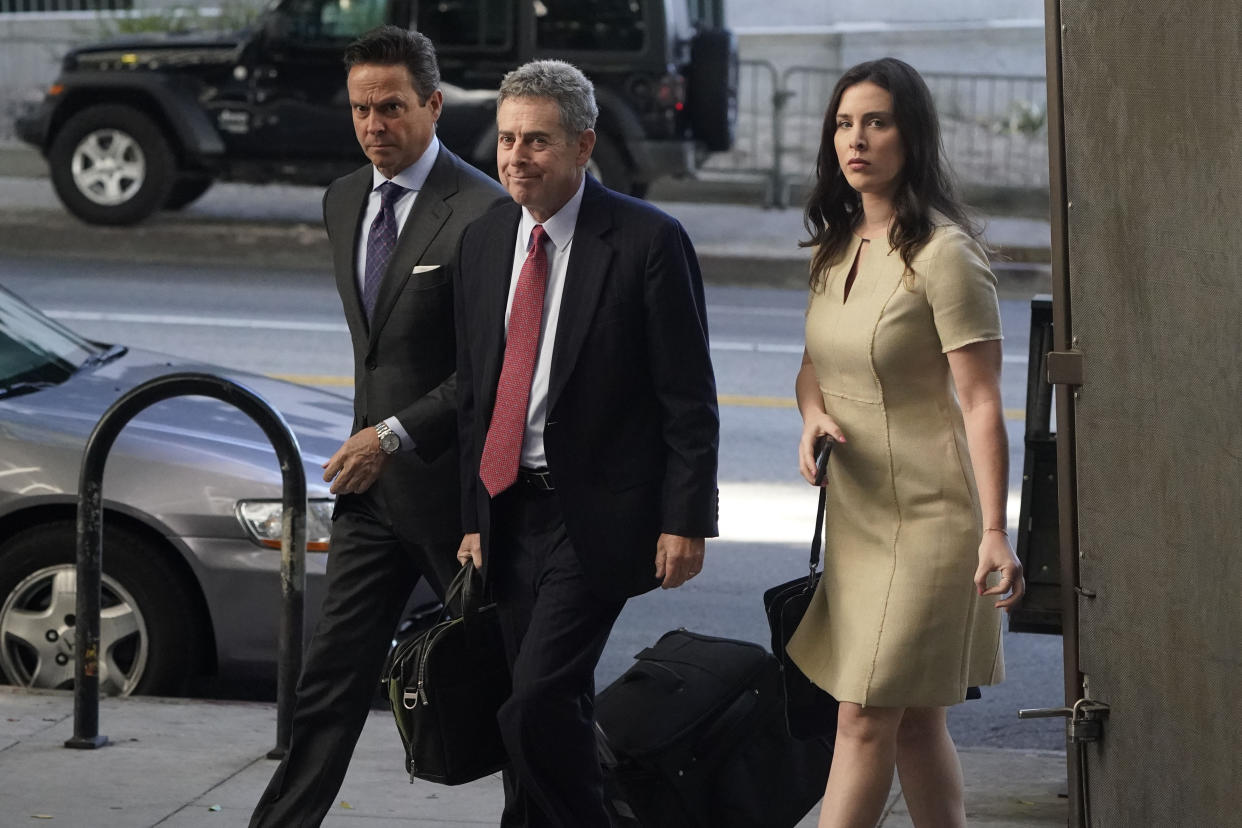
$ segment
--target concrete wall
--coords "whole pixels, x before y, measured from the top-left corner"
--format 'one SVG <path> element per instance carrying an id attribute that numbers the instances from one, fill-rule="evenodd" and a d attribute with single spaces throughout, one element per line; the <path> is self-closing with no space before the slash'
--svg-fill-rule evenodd
<path id="1" fill-rule="evenodd" d="M 952 28 L 874 27 L 850 30 L 840 27 L 804 28 L 788 32 L 748 29 L 738 30 L 739 49 L 742 59 L 769 61 L 781 71 L 796 66 L 841 69 L 865 60 L 888 56 L 901 58 L 923 72 L 998 75 L 1044 76 L 1046 67 L 1042 24 L 1016 23 L 1012 24 L 964 25 Z"/>
<path id="2" fill-rule="evenodd" d="M 1043 0 L 887 0 L 882 4 L 857 3 L 852 0 L 725 0 L 729 25 L 737 31 L 743 58 L 770 61 L 782 71 L 792 65 L 842 69 L 864 60 L 885 56 L 899 57 L 924 72 L 986 74 L 1044 75 Z"/>
<path id="3" fill-rule="evenodd" d="M 889 22 L 904 23 L 1028 19 L 1043 20 L 1044 8 L 1042 0 L 887 0 L 883 4 L 863 3 L 849 0 L 726 0 L 726 12 L 731 26 L 743 28 L 761 28 L 775 26 L 828 26 L 846 23 Z"/>

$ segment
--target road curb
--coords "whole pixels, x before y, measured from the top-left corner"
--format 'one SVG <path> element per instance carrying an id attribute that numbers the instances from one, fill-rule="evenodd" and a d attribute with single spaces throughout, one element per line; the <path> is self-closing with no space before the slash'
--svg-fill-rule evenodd
<path id="1" fill-rule="evenodd" d="M 4 237 L 4 253 L 22 256 L 53 256 L 61 259 L 257 269 L 302 270 L 319 273 L 331 268 L 331 250 L 321 225 L 304 222 L 223 221 L 164 214 L 132 227 L 106 227 L 83 224 L 60 210 L 22 210 L 0 208 L 0 237 Z M 791 289 L 807 288 L 807 256 L 760 256 L 701 244 L 697 250 L 706 283 L 720 285 Z M 1001 298 L 1025 298 L 1051 289 L 1047 250 L 1003 248 L 993 257 Z"/>

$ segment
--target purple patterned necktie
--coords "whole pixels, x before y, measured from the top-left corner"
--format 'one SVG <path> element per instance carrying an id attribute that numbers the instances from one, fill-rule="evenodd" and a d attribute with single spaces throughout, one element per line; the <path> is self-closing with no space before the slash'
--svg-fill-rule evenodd
<path id="1" fill-rule="evenodd" d="M 397 200 L 406 192 L 405 188 L 388 180 L 378 188 L 381 198 L 381 209 L 370 227 L 367 244 L 366 265 L 362 295 L 362 303 L 368 324 L 371 320 L 383 277 L 398 238 L 397 222 L 394 207 Z"/>

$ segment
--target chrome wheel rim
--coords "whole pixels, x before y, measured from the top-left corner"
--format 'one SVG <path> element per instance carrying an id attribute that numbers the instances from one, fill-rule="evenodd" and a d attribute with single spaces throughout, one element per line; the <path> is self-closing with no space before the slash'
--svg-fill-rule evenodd
<path id="1" fill-rule="evenodd" d="M 92 131 L 79 142 L 72 155 L 71 170 L 74 183 L 78 190 L 93 203 L 103 206 L 116 206 L 131 200 L 145 182 L 146 166 L 145 156 L 137 141 L 128 133 L 112 128 L 103 128 Z"/>
<path id="2" fill-rule="evenodd" d="M 0 668 L 12 683 L 22 686 L 49 689 L 67 689 L 72 687 L 75 675 L 74 649 L 76 637 L 76 567 L 65 564 L 45 568 L 32 573 L 15 587 L 0 610 Z M 121 585 L 106 574 L 102 577 L 101 604 L 99 681 L 101 694 L 127 695 L 133 692 L 145 670 L 148 653 L 148 628 L 137 603 Z"/>

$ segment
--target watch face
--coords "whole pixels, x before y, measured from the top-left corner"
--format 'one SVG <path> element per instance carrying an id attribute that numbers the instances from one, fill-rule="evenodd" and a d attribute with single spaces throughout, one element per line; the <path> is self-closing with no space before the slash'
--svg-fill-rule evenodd
<path id="1" fill-rule="evenodd" d="M 399 448 L 400 442 L 400 438 L 394 433 L 389 431 L 380 436 L 380 445 L 382 450 L 387 453 L 393 453 Z"/>

